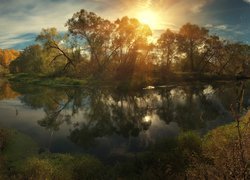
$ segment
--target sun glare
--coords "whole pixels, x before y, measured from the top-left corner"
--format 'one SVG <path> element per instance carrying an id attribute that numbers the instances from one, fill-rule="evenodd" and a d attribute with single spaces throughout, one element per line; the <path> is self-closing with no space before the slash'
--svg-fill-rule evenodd
<path id="1" fill-rule="evenodd" d="M 140 22 L 146 24 L 150 26 L 150 28 L 155 29 L 159 28 L 161 19 L 160 18 L 159 14 L 158 13 L 151 10 L 145 10 L 138 12 L 136 16 Z"/>
<path id="2" fill-rule="evenodd" d="M 143 119 L 143 121 L 147 123 L 151 121 L 151 117 L 147 115 L 147 117 L 146 115 Z"/>

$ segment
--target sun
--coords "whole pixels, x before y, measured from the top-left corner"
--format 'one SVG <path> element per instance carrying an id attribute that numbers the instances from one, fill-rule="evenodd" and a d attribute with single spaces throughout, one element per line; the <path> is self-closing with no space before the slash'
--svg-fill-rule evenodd
<path id="1" fill-rule="evenodd" d="M 146 24 L 150 26 L 150 28 L 154 29 L 158 29 L 160 25 L 161 21 L 161 18 L 159 14 L 158 13 L 148 9 L 147 10 L 139 11 L 136 15 L 136 17 L 141 23 Z"/>

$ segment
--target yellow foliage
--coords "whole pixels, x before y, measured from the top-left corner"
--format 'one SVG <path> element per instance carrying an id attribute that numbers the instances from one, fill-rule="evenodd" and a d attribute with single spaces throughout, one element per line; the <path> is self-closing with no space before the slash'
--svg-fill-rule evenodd
<path id="1" fill-rule="evenodd" d="M 20 54 L 20 52 L 13 49 L 6 49 L 4 50 L 0 49 L 0 64 L 5 67 L 9 67 L 7 66 L 9 65 L 11 61 L 15 60 Z"/>

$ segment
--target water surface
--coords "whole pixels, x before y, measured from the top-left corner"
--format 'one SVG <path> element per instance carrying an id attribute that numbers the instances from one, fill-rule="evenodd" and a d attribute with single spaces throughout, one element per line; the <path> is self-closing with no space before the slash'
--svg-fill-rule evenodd
<path id="1" fill-rule="evenodd" d="M 230 110 L 230 105 L 236 102 L 239 89 L 239 82 L 196 83 L 186 84 L 171 84 L 153 89 L 147 90 L 121 92 L 110 88 L 91 87 L 85 88 L 75 88 L 71 87 L 53 88 L 39 86 L 25 85 L 12 83 L 2 80 L 0 84 L 0 123 L 1 127 L 12 128 L 32 137 L 39 145 L 42 149 L 53 152 L 68 153 L 89 153 L 100 158 L 104 158 L 120 156 L 128 156 L 137 152 L 143 151 L 149 146 L 162 139 L 176 136 L 183 131 L 193 130 L 203 134 L 218 126 L 232 122 L 233 121 Z M 250 102 L 250 92 L 248 82 L 246 84 L 243 104 L 246 110 Z"/>

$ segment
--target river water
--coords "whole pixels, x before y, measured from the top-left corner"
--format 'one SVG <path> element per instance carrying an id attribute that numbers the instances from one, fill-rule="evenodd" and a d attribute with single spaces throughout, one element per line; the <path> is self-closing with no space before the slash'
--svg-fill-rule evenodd
<path id="1" fill-rule="evenodd" d="M 202 135 L 214 128 L 229 123 L 233 121 L 230 110 L 230 105 L 237 102 L 240 86 L 240 82 L 226 82 L 204 83 L 197 82 L 191 83 L 175 83 L 151 89 L 143 89 L 139 91 L 129 91 L 123 92 L 105 87 L 87 87 L 83 88 L 69 87 L 52 88 L 41 86 L 14 84 L 1 79 L 0 84 L 0 126 L 4 128 L 12 128 L 32 137 L 42 150 L 46 151 L 62 153 L 88 153 L 101 158 L 124 156 L 143 151 L 148 147 L 161 139 L 174 137 L 183 132 L 192 130 L 196 131 Z M 250 104 L 250 83 L 245 82 L 245 89 L 243 106 L 246 110 Z"/>

